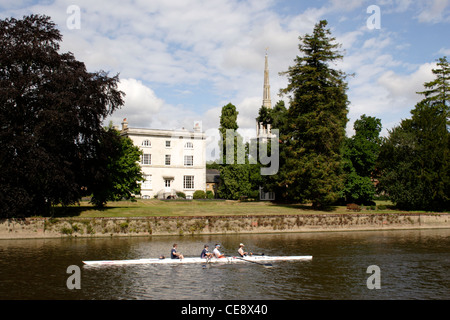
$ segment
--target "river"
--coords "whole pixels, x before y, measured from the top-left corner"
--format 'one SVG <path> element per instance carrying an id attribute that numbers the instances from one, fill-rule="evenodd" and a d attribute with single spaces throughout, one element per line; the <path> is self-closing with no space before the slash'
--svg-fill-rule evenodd
<path id="1" fill-rule="evenodd" d="M 144 237 L 83 239 L 79 238 L 22 240 L 0 240 L 0 299 L 19 300 L 84 300 L 129 299 L 148 300 L 294 300 L 337 299 L 354 300 L 403 299 L 438 300 L 450 298 L 450 229 L 430 230 L 306 233 L 221 235 L 203 236 Z M 82 260 L 132 259 L 158 257 L 162 254 L 168 256 L 173 243 L 178 243 L 178 249 L 186 256 L 198 256 L 206 242 L 212 248 L 215 243 L 220 243 L 225 254 L 234 255 L 240 242 L 245 244 L 247 250 L 268 255 L 313 255 L 312 261 L 273 262 L 272 269 L 246 262 L 231 264 L 210 264 L 205 267 L 199 264 L 171 265 L 140 265 L 89 267 L 83 265 Z M 67 270 L 70 265 L 79 267 L 79 288 L 69 289 L 66 282 L 73 273 Z M 375 276 L 380 288 L 368 289 L 368 282 L 375 284 Z M 368 266 L 377 266 L 378 272 L 368 272 Z"/>

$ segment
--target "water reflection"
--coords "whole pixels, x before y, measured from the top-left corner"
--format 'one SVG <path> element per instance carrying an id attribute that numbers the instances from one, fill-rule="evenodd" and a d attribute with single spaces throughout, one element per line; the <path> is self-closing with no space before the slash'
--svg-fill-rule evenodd
<path id="1" fill-rule="evenodd" d="M 4 240 L 0 242 L 0 299 L 192 299 L 223 300 L 268 299 L 272 300 L 303 299 L 449 299 L 450 266 L 450 229 L 377 232 L 304 233 L 292 234 L 197 236 L 171 237 L 37 240 Z M 313 261 L 274 262 L 272 269 L 249 263 L 203 265 L 143 265 L 92 267 L 83 266 L 81 260 L 131 259 L 157 257 L 162 254 L 168 256 L 173 243 L 178 243 L 180 251 L 186 256 L 198 256 L 206 242 L 211 246 L 220 242 L 226 254 L 235 255 L 239 242 L 245 243 L 247 250 L 268 255 L 314 255 Z M 68 265 L 77 265 L 81 267 L 81 290 L 69 290 L 66 286 Z M 381 290 L 369 290 L 365 283 L 369 276 L 366 272 L 368 265 L 378 265 L 381 270 Z"/>

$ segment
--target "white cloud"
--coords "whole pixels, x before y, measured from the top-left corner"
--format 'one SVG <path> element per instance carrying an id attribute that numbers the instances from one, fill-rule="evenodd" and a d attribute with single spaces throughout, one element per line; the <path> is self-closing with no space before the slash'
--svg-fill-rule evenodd
<path id="1" fill-rule="evenodd" d="M 262 104 L 262 97 L 250 97 L 242 100 L 237 107 L 237 109 L 239 112 L 238 123 L 239 127 L 243 129 L 249 128 L 254 129 L 256 125 L 256 121 L 255 118 L 257 117 L 259 109 Z"/>
<path id="2" fill-rule="evenodd" d="M 401 13 L 406 11 L 411 8 L 411 5 L 415 2 L 412 0 L 381 0 L 377 1 L 377 3 L 382 9 L 382 13 L 387 13 L 385 14 L 394 13 Z"/>
<path id="3" fill-rule="evenodd" d="M 449 10 L 445 11 L 450 4 L 450 0 L 432 0 L 427 2 L 424 8 L 417 17 L 419 22 L 435 23 L 440 22 L 446 19 L 448 20 L 448 16 Z M 447 17 L 445 16 L 447 13 Z"/>
<path id="4" fill-rule="evenodd" d="M 363 6 L 365 1 L 357 0 L 330 0 L 331 6 L 330 10 L 336 10 L 351 11 L 361 6 Z"/>
<path id="5" fill-rule="evenodd" d="M 404 12 L 410 7 L 413 2 L 413 0 L 396 0 L 395 3 L 396 7 L 395 11 L 398 12 Z"/>
<path id="6" fill-rule="evenodd" d="M 130 78 L 128 79 L 121 79 L 117 88 L 125 93 L 124 101 L 124 105 L 121 109 L 116 111 L 111 118 L 111 119 L 116 125 L 121 122 L 123 118 L 127 118 L 129 123 L 133 123 L 134 126 L 141 127 L 147 127 L 152 125 L 154 121 L 154 116 L 165 108 L 170 107 L 161 99 L 156 96 L 153 90 L 144 85 L 140 80 Z"/>
<path id="7" fill-rule="evenodd" d="M 63 0 L 54 0 L 51 5 L 44 2 L 30 5 L 28 1 L 20 1 L 11 6 L 0 0 L 0 7 L 9 7 L 0 14 L 20 16 L 31 13 L 48 14 L 58 25 L 63 35 L 61 51 L 72 51 L 78 60 L 85 62 L 89 71 L 104 70 L 120 74 L 121 82 L 120 88 L 127 93 L 125 106 L 114 114 L 116 124 L 126 117 L 131 125 L 160 128 L 190 128 L 194 120 L 203 120 L 203 128 L 218 128 L 221 107 L 231 101 L 239 109 L 239 128 L 253 130 L 257 113 L 262 101 L 263 73 L 265 48 L 269 47 L 269 61 L 272 104 L 277 103 L 279 89 L 286 87 L 287 79 L 277 74 L 289 68 L 298 53 L 299 36 L 312 33 L 314 25 L 321 19 L 334 19 L 340 23 L 330 24 L 333 34 L 346 51 L 343 61 L 336 64 L 338 68 L 357 75 L 349 80 L 350 116 L 353 122 L 362 113 L 386 118 L 386 124 L 395 123 L 395 118 L 412 108 L 418 97 L 415 93 L 429 77 L 431 65 L 423 62 L 434 60 L 435 52 L 450 55 L 448 47 L 443 42 L 446 38 L 439 34 L 439 47 L 432 49 L 434 54 L 408 64 L 404 48 L 415 50 L 414 38 L 401 38 L 411 24 L 418 21 L 436 23 L 448 21 L 448 8 L 450 0 L 417 1 L 407 0 L 377 0 L 382 15 L 397 14 L 403 18 L 409 13 L 410 20 L 395 25 L 394 17 L 383 17 L 383 30 L 368 30 L 365 23 L 368 16 L 365 9 L 373 1 L 345 0 L 332 0 L 319 4 L 293 1 L 288 4 L 291 11 L 277 11 L 279 4 L 274 0 L 232 0 L 228 1 L 210 0 L 136 0 L 131 3 L 115 0 L 78 0 L 73 2 L 81 8 L 81 30 L 67 30 L 66 23 L 68 2 Z M 195 106 L 195 98 L 203 106 L 210 104 L 207 110 L 186 109 L 182 97 Z"/>
<path id="8" fill-rule="evenodd" d="M 450 55 L 450 48 L 441 48 L 438 52 L 438 54 L 447 56 Z"/>
<path id="9" fill-rule="evenodd" d="M 436 67 L 436 63 L 426 63 L 417 67 L 417 70 L 410 74 L 402 75 L 397 74 L 391 70 L 387 71 L 378 79 L 378 83 L 388 91 L 388 98 L 392 101 L 399 101 L 403 100 L 410 105 L 411 110 L 417 101 L 421 99 L 421 96 L 416 93 L 423 90 L 423 84 L 433 79 L 432 69 Z"/>
<path id="10" fill-rule="evenodd" d="M 409 111 L 414 108 L 415 104 L 424 97 L 416 93 L 423 90 L 423 84 L 433 79 L 433 75 L 431 71 L 436 65 L 432 63 L 426 63 L 416 67 L 411 73 L 405 74 L 400 74 L 388 69 L 384 69 L 379 75 L 367 78 L 362 81 L 356 86 L 351 86 L 351 90 L 349 90 L 349 98 L 351 102 L 349 116 L 351 121 L 347 126 L 347 135 L 351 136 L 353 133 L 353 122 L 363 114 L 370 116 L 374 116 L 382 119 L 383 130 L 381 134 L 386 135 L 388 130 L 399 123 L 402 118 L 409 117 Z"/>
<path id="11" fill-rule="evenodd" d="M 289 18 L 288 25 L 288 30 L 294 30 L 298 31 L 300 36 L 306 33 L 311 34 L 314 26 L 319 20 L 323 19 L 324 15 L 329 12 L 330 9 L 326 7 L 316 8 L 312 7 L 307 9 L 302 13 L 295 16 Z"/>

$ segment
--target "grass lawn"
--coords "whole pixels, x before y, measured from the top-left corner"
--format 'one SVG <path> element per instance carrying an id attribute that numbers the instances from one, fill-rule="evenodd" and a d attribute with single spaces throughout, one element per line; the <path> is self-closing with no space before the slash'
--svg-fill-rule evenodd
<path id="1" fill-rule="evenodd" d="M 128 201 L 110 202 L 105 208 L 101 209 L 96 208 L 85 201 L 81 202 L 79 206 L 61 207 L 55 207 L 53 214 L 56 217 L 140 217 L 163 216 L 200 216 L 235 215 L 275 215 L 310 214 L 325 213 L 334 214 L 349 213 L 344 206 L 334 206 L 326 210 L 313 210 L 310 205 L 294 204 L 273 204 L 269 202 L 250 202 L 228 201 L 213 201 L 203 200 L 182 201 L 140 200 L 134 201 Z M 362 209 L 359 213 L 373 213 L 400 212 L 392 209 L 374 210 Z M 376 204 L 389 208 L 393 204 L 387 201 L 380 201 Z"/>

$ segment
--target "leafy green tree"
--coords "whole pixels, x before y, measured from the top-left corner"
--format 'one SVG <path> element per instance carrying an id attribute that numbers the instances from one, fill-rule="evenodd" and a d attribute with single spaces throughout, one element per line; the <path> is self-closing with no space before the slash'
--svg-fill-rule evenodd
<path id="1" fill-rule="evenodd" d="M 278 129 L 281 137 L 287 131 L 288 121 L 289 120 L 288 115 L 288 111 L 283 100 L 279 100 L 275 105 L 270 113 L 270 119 L 272 126 L 273 129 Z"/>
<path id="2" fill-rule="evenodd" d="M 251 184 L 249 180 L 250 172 L 250 166 L 246 164 L 228 164 L 222 166 L 220 170 L 220 182 L 218 190 L 219 198 L 225 199 L 236 200 L 243 196 L 249 196 L 252 192 Z"/>
<path id="3" fill-rule="evenodd" d="M 102 150 L 99 157 L 95 161 L 100 162 L 95 166 L 101 169 L 98 171 L 90 189 L 92 196 L 91 202 L 97 206 L 103 206 L 109 201 L 117 201 L 123 199 L 134 199 L 135 195 L 140 193 L 141 187 L 139 182 L 143 180 L 143 174 L 139 162 L 142 152 L 138 147 L 134 145 L 132 139 L 120 135 L 120 132 L 109 126 L 104 132 L 100 145 Z"/>
<path id="4" fill-rule="evenodd" d="M 333 63 L 343 57 L 338 50 L 340 46 L 331 35 L 326 20 L 321 20 L 315 27 L 312 35 L 306 35 L 300 38 L 299 50 L 302 54 L 294 59 L 296 64 L 281 74 L 288 76 L 288 86 L 280 92 L 289 96 L 290 104 L 288 111 L 289 121 L 286 130 L 285 147 L 285 164 L 280 169 L 280 176 L 279 187 L 285 186 L 284 194 L 288 199 L 298 201 L 311 201 L 314 207 L 325 206 L 337 200 L 343 185 L 343 174 L 341 166 L 341 150 L 345 135 L 345 129 L 347 121 L 348 106 L 346 76 L 343 72 L 332 68 Z"/>
<path id="5" fill-rule="evenodd" d="M 69 205 L 78 202 L 88 189 L 99 169 L 95 167 L 95 159 L 100 156 L 101 148 L 100 142 L 104 131 L 102 125 L 104 119 L 123 104 L 123 93 L 117 90 L 118 76 L 110 77 L 104 72 L 87 72 L 84 63 L 77 61 L 71 53 L 59 53 L 59 43 L 63 38 L 48 16 L 30 15 L 20 20 L 9 18 L 0 21 L 0 115 L 0 214 L 4 217 L 20 215 L 24 216 L 44 214 L 55 204 Z"/>
<path id="6" fill-rule="evenodd" d="M 221 158 L 223 164 L 227 163 L 236 162 L 236 152 L 238 144 L 238 140 L 237 129 L 238 129 L 237 120 L 238 112 L 233 104 L 230 103 L 222 107 L 221 113 L 220 120 L 219 132 L 221 136 L 221 140 L 219 142 L 219 146 L 222 153 Z M 227 141 L 227 130 L 232 130 L 236 133 L 236 137 L 231 141 Z M 231 144 L 234 144 L 234 156 L 230 155 L 227 159 L 227 150 L 231 149 Z"/>
<path id="7" fill-rule="evenodd" d="M 355 135 L 350 140 L 349 157 L 357 173 L 362 176 L 371 176 L 375 168 L 375 165 L 378 157 L 381 141 L 380 134 L 382 127 L 381 120 L 377 118 L 364 115 L 363 114 L 360 119 L 355 121 L 354 125 Z"/>
<path id="8" fill-rule="evenodd" d="M 392 129 L 381 147 L 379 159 L 380 183 L 380 188 L 388 193 L 391 199 L 401 209 L 437 210 L 450 210 L 450 161 L 449 157 L 450 137 L 447 126 L 447 116 L 441 104 L 435 104 L 425 99 L 417 104 L 415 108 L 411 111 L 412 117 L 402 121 L 400 125 Z"/>
<path id="9" fill-rule="evenodd" d="M 223 151 L 223 162 L 220 166 L 220 182 L 218 190 L 218 194 L 220 198 L 237 200 L 242 196 L 249 196 L 252 188 L 251 186 L 250 177 L 252 171 L 250 166 L 248 163 L 248 149 L 245 148 L 242 137 L 237 132 L 238 127 L 237 122 L 238 113 L 235 106 L 230 103 L 222 108 L 219 131 L 222 136 L 222 140 L 220 141 Z M 229 135 L 227 140 L 227 130 L 232 130 L 233 133 L 232 140 Z M 238 159 L 238 149 L 242 149 L 242 159 Z M 233 154 L 227 154 L 227 150 L 233 150 Z M 230 146 L 234 144 L 233 148 Z"/>
<path id="10" fill-rule="evenodd" d="M 381 142 L 379 135 L 382 127 L 381 120 L 371 116 L 362 115 L 360 119 L 355 121 L 354 125 L 355 133 L 353 137 L 345 139 L 344 150 L 343 167 L 346 174 L 343 192 L 343 196 L 346 202 L 366 203 L 370 203 L 373 199 L 376 190 L 372 180 Z"/>
<path id="11" fill-rule="evenodd" d="M 288 138 L 287 136 L 289 120 L 288 115 L 288 111 L 283 100 L 279 100 L 271 110 L 263 106 L 260 109 L 257 121 L 262 123 L 271 125 L 272 130 L 277 129 L 279 130 L 279 144 L 278 148 L 279 160 L 279 166 L 283 167 L 287 158 L 286 155 L 285 145 Z M 260 186 L 264 188 L 264 190 L 274 192 L 276 201 L 286 201 L 285 195 L 282 193 L 286 190 L 285 185 L 280 185 L 280 181 L 284 181 L 284 173 L 281 169 L 276 175 L 261 175 L 260 172 L 261 165 L 258 164 L 253 175 L 254 179 L 253 188 L 254 190 L 258 190 Z M 268 150 L 268 154 L 271 154 L 271 141 L 270 139 L 266 141 L 260 141 L 253 146 L 257 151 L 259 147 L 258 145 L 262 143 L 266 145 L 262 147 L 262 149 L 266 148 Z"/>
<path id="12" fill-rule="evenodd" d="M 380 152 L 378 168 L 380 175 L 380 188 L 388 193 L 390 197 L 398 207 L 406 209 L 437 210 L 450 210 L 450 163 L 449 159 L 450 141 L 448 113 L 449 109 L 449 93 L 450 89 L 449 76 L 449 64 L 445 56 L 439 59 L 438 68 L 432 70 L 437 79 L 424 84 L 426 90 L 417 93 L 424 95 L 424 99 L 415 106 L 411 113 L 411 118 L 403 120 L 400 125 L 392 129 L 383 144 Z"/>
<path id="13" fill-rule="evenodd" d="M 354 203 L 368 205 L 373 205 L 373 198 L 376 191 L 374 184 L 371 178 L 358 175 L 355 171 L 350 171 L 346 176 L 343 192 L 344 199 L 346 203 Z"/>
<path id="14" fill-rule="evenodd" d="M 258 116 L 256 120 L 257 120 L 258 123 L 261 123 L 265 125 L 273 123 L 272 122 L 272 109 L 265 107 L 266 106 L 261 106 L 261 107 L 259 110 Z"/>

